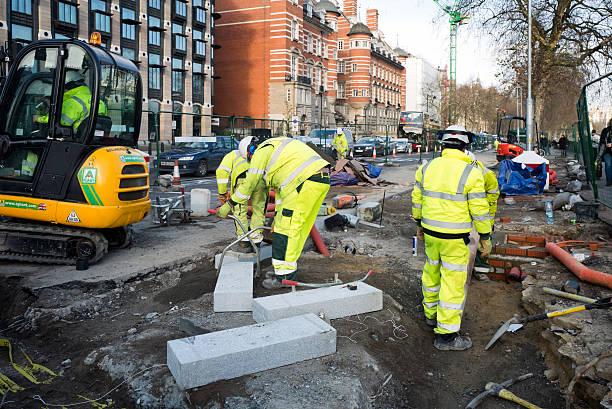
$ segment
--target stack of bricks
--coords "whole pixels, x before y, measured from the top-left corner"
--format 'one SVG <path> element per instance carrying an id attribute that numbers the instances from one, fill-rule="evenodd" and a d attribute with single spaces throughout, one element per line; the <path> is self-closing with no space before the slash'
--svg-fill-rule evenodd
<path id="1" fill-rule="evenodd" d="M 493 273 L 489 276 L 502 280 L 507 280 L 508 272 L 514 267 L 519 267 L 528 260 L 504 260 L 503 257 L 497 259 L 495 255 L 537 258 L 543 259 L 547 257 L 548 253 L 545 247 L 547 240 L 552 240 L 555 238 L 535 235 L 519 234 L 507 234 L 504 240 L 504 244 L 498 245 L 493 248 L 491 257 L 489 260 L 490 265 L 496 268 L 504 268 L 504 274 Z"/>

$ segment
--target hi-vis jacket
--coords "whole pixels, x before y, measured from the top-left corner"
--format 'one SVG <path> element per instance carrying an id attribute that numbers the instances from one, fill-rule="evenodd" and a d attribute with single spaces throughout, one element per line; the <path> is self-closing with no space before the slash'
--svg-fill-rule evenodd
<path id="1" fill-rule="evenodd" d="M 249 168 L 249 163 L 242 157 L 240 155 L 238 150 L 234 150 L 226 154 L 221 163 L 216 171 L 216 177 L 218 188 L 218 194 L 222 195 L 228 192 L 233 193 L 233 189 L 236 185 L 236 182 L 239 177 L 243 175 L 245 176 Z"/>
<path id="2" fill-rule="evenodd" d="M 71 126 L 76 133 L 79 126 L 91 113 L 91 92 L 87 86 L 82 85 L 71 89 L 65 92 L 63 96 L 62 107 L 62 111 L 60 120 L 60 124 L 64 126 Z M 98 115 L 107 116 L 107 109 L 106 104 L 102 101 L 99 102 Z M 37 122 L 42 123 L 48 123 L 49 119 L 48 114 L 38 118 Z"/>
<path id="3" fill-rule="evenodd" d="M 433 232 L 455 235 L 461 235 L 469 233 L 472 229 L 472 222 L 477 232 L 482 235 L 489 235 L 491 231 L 490 214 L 481 171 L 472 164 L 472 160 L 464 153 L 456 149 L 444 149 L 441 156 L 420 167 L 417 171 L 415 177 L 415 185 L 412 195 L 413 217 L 423 228 Z"/>
<path id="4" fill-rule="evenodd" d="M 336 134 L 332 142 L 332 146 L 337 152 L 342 153 L 347 151 L 348 149 L 348 145 L 346 136 L 343 132 L 342 134 Z"/>
<path id="5" fill-rule="evenodd" d="M 476 160 L 473 164 L 478 167 L 478 168 L 482 173 L 484 181 L 484 186 L 486 193 L 487 197 L 487 201 L 489 205 L 489 212 L 491 221 L 491 225 L 494 225 L 496 212 L 497 212 L 497 201 L 500 195 L 499 186 L 495 173 L 484 166 L 480 161 Z"/>
<path id="6" fill-rule="evenodd" d="M 289 194 L 310 177 L 329 164 L 323 159 L 311 148 L 299 140 L 285 137 L 270 138 L 258 146 L 252 157 L 246 179 L 232 196 L 230 200 L 231 205 L 246 203 L 262 177 L 268 188 L 276 190 L 277 203 Z"/>

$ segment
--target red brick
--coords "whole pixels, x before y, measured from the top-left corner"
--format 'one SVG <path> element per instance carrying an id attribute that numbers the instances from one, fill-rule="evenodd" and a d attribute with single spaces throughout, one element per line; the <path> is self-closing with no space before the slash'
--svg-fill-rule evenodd
<path id="1" fill-rule="evenodd" d="M 495 254 L 502 254 L 500 255 L 506 254 L 506 245 L 497 245 L 492 249 L 492 253 Z"/>
<path id="2" fill-rule="evenodd" d="M 501 223 L 510 223 L 511 221 L 512 220 L 508 217 L 501 217 L 500 220 Z"/>
<path id="3" fill-rule="evenodd" d="M 494 267 L 501 268 L 505 267 L 504 266 L 504 262 L 503 260 L 489 259 L 489 264 Z"/>
<path id="4" fill-rule="evenodd" d="M 542 258 L 546 258 L 548 255 L 547 249 L 543 248 L 533 248 L 527 250 L 527 256 L 529 257 Z"/>
<path id="5" fill-rule="evenodd" d="M 530 245 L 534 245 L 540 247 L 544 247 L 546 242 L 546 238 L 542 236 L 532 235 L 528 235 L 526 239 L 527 243 Z"/>
<path id="6" fill-rule="evenodd" d="M 527 250 L 513 247 L 509 247 L 507 248 L 506 249 L 506 253 L 507 255 L 518 256 L 526 256 L 527 254 Z"/>

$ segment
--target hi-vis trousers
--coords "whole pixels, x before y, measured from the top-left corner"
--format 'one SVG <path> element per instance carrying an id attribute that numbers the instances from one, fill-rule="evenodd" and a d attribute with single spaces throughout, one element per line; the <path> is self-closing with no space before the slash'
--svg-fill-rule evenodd
<path id="1" fill-rule="evenodd" d="M 283 198 L 281 203 L 277 203 L 274 224 L 272 261 L 276 275 L 280 276 L 292 274 L 297 271 L 297 262 L 317 216 L 319 210 L 330 187 L 330 181 L 328 173 L 318 173 L 312 176 L 292 192 Z"/>
<path id="2" fill-rule="evenodd" d="M 262 179 L 253 192 L 251 198 L 252 213 L 249 228 L 248 213 L 248 203 L 242 204 L 237 204 L 233 209 L 233 215 L 240 220 L 244 227 L 250 229 L 263 226 L 265 222 L 265 213 L 267 205 L 267 188 Z M 263 230 L 258 230 L 250 236 L 255 244 L 259 243 L 263 241 Z M 237 237 L 241 236 L 245 233 L 237 222 L 236 224 L 236 233 Z M 244 182 L 245 178 L 238 178 L 236 184 L 232 191 L 235 192 L 243 181 Z M 242 240 L 248 242 L 248 238 Z"/>
<path id="3" fill-rule="evenodd" d="M 434 330 L 435 333 L 442 334 L 454 333 L 459 331 L 466 298 L 467 286 L 467 276 L 470 252 L 468 246 L 462 238 L 456 239 L 441 239 L 425 234 L 426 263 L 422 275 L 423 306 L 426 317 L 430 319 L 437 318 L 437 326 Z"/>

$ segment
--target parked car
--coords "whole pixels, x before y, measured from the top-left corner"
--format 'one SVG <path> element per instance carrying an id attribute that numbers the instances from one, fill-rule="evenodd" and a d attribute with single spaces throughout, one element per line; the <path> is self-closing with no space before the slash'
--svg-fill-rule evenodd
<path id="1" fill-rule="evenodd" d="M 382 138 L 370 137 L 360 138 L 354 146 L 354 156 L 373 156 L 374 148 L 376 148 L 376 152 L 377 156 L 384 156 L 385 152 L 385 142 Z"/>
<path id="2" fill-rule="evenodd" d="M 408 141 L 404 140 L 397 140 L 399 141 L 394 141 L 396 146 L 396 152 L 399 153 L 407 153 L 409 149 L 408 150 L 409 144 L 408 146 Z"/>
<path id="3" fill-rule="evenodd" d="M 308 136 L 301 136 L 297 138 L 304 143 L 312 143 L 317 146 L 323 149 L 324 152 L 330 155 L 333 155 L 333 151 L 332 144 L 333 140 L 336 135 L 337 128 L 333 128 L 321 129 L 312 129 Z M 348 149 L 349 151 L 353 148 L 355 143 L 351 130 L 348 128 L 342 128 L 346 136 L 348 145 Z"/>
<path id="4" fill-rule="evenodd" d="M 193 174 L 196 176 L 205 176 L 209 171 L 217 168 L 225 155 L 232 150 L 232 139 L 228 136 L 216 136 L 216 142 L 183 142 L 177 143 L 173 149 L 165 152 L 160 155 L 160 173 L 173 172 L 175 160 L 178 160 L 179 170 L 180 174 Z M 234 141 L 234 149 L 238 147 L 238 142 Z"/>

